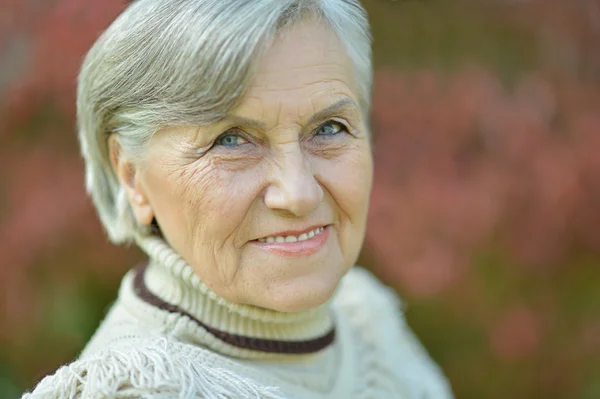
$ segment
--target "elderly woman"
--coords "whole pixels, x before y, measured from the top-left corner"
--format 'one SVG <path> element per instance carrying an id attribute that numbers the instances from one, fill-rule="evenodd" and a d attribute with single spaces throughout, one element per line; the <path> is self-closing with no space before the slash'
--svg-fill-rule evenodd
<path id="1" fill-rule="evenodd" d="M 124 276 L 117 301 L 78 360 L 45 378 L 27 398 L 451 398 L 446 380 L 406 325 L 394 294 L 363 269 L 353 266 L 363 242 L 372 177 L 372 156 L 368 121 L 372 72 L 369 25 L 359 0 L 138 0 L 132 3 L 97 41 L 83 62 L 78 85 L 78 118 L 80 139 L 87 170 L 87 187 L 112 242 L 135 242 L 150 259 Z"/>

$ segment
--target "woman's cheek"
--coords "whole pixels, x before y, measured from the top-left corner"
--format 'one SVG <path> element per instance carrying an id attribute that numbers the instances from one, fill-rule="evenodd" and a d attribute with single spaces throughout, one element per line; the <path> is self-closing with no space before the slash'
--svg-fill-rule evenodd
<path id="1" fill-rule="evenodd" d="M 348 202 L 361 202 L 369 196 L 372 181 L 373 167 L 370 152 L 356 148 L 332 159 L 319 159 L 317 162 L 317 175 L 322 182 L 327 185 L 327 189 L 331 192 L 335 200 L 343 203 Z"/>
<path id="2" fill-rule="evenodd" d="M 196 192 L 197 194 L 194 199 L 196 203 L 196 207 L 211 217 L 217 219 L 224 226 L 239 226 L 247 215 L 249 209 L 253 202 L 260 193 L 260 186 L 262 179 L 256 171 L 248 169 L 236 171 L 218 169 L 213 171 L 204 183 L 202 189 Z M 226 227 L 230 229 L 233 227 Z"/>

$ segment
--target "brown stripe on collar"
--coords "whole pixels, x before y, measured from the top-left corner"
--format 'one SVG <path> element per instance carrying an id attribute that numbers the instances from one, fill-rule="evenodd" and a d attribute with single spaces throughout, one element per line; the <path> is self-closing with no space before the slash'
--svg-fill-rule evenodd
<path id="1" fill-rule="evenodd" d="M 305 354 L 317 352 L 331 345 L 335 337 L 335 328 L 333 328 L 326 334 L 322 336 L 311 340 L 301 341 L 288 341 L 264 339 L 232 334 L 216 329 L 207 325 L 183 309 L 177 306 L 166 302 L 151 292 L 146 285 L 144 279 L 144 275 L 147 268 L 147 263 L 142 263 L 135 268 L 135 275 L 133 284 L 135 293 L 139 298 L 152 305 L 171 313 L 178 313 L 189 318 L 211 334 L 222 341 L 230 345 L 240 348 L 271 353 L 292 354 Z"/>

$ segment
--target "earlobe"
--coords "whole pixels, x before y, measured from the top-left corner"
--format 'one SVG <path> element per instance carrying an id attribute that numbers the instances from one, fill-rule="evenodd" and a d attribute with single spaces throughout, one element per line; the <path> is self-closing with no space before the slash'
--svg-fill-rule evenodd
<path id="1" fill-rule="evenodd" d="M 117 136 L 114 134 L 109 137 L 109 150 L 110 160 L 114 171 L 121 185 L 124 189 L 135 217 L 140 224 L 145 225 L 150 225 L 155 216 L 146 194 L 139 180 L 139 173 L 134 163 L 127 159 L 120 144 Z"/>

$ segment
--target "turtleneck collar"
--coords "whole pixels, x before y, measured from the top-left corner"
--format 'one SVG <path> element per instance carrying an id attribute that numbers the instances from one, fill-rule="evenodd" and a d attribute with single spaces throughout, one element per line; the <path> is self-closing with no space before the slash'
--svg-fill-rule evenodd
<path id="1" fill-rule="evenodd" d="M 307 354 L 321 351 L 333 343 L 335 332 L 332 314 L 328 303 L 315 308 L 297 312 L 281 312 L 248 305 L 234 303 L 219 296 L 206 285 L 193 270 L 191 266 L 164 241 L 157 237 L 143 237 L 136 240 L 141 249 L 150 257 L 149 264 L 137 268 L 133 281 L 135 294 L 141 299 L 163 310 L 169 314 L 178 314 L 188 319 L 186 337 L 212 350 L 231 356 L 242 358 L 265 358 L 293 354 Z"/>

